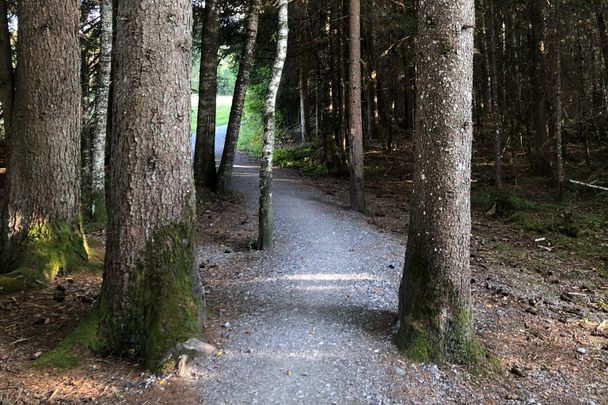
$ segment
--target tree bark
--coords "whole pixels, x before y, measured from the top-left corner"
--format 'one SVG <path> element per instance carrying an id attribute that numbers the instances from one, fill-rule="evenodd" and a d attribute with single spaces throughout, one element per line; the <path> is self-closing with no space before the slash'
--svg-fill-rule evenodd
<path id="1" fill-rule="evenodd" d="M 603 58 L 604 62 L 604 74 L 608 81 L 608 37 L 606 31 L 606 25 L 604 13 L 605 6 L 603 1 L 595 0 L 595 11 L 596 23 L 598 32 L 600 39 L 600 44 Z"/>
<path id="2" fill-rule="evenodd" d="M 110 138 L 109 202 L 105 267 L 101 293 L 98 331 L 102 348 L 106 351 L 143 361 L 147 368 L 158 369 L 177 360 L 166 356 L 179 343 L 200 335 L 204 304 L 200 277 L 195 265 L 194 247 L 195 195 L 190 140 L 190 97 L 192 10 L 190 1 L 133 0 L 116 3 L 116 40 L 113 51 L 114 69 L 113 76 L 116 83 L 112 93 L 112 134 Z"/>
<path id="3" fill-rule="evenodd" d="M 261 0 L 252 0 L 248 14 L 247 31 L 245 43 L 241 54 L 239 70 L 237 76 L 227 130 L 225 143 L 221 161 L 218 172 L 217 179 L 217 190 L 224 191 L 230 187 L 236 150 L 239 134 L 245 99 L 251 71 L 254 63 L 254 54 L 258 28 L 258 23 L 261 4 Z"/>
<path id="4" fill-rule="evenodd" d="M 555 21 L 554 40 L 554 90 L 553 94 L 554 100 L 555 129 L 556 151 L 556 176 L 558 191 L 558 199 L 561 200 L 564 198 L 565 184 L 565 179 L 563 159 L 563 144 L 562 137 L 563 117 L 562 94 L 562 80 L 561 71 L 562 67 L 561 58 L 561 34 L 559 24 L 559 13 L 556 11 L 561 10 L 557 5 L 554 17 Z"/>
<path id="5" fill-rule="evenodd" d="M 276 100 L 282 76 L 285 60 L 287 55 L 288 37 L 288 0 L 279 0 L 278 29 L 277 52 L 272 71 L 268 87 L 268 91 L 266 99 L 264 119 L 264 138 L 263 155 L 261 164 L 260 177 L 259 220 L 259 231 L 257 248 L 260 250 L 271 248 L 272 244 L 273 223 L 272 218 L 272 170 L 275 139 Z"/>
<path id="6" fill-rule="evenodd" d="M 310 113 L 310 107 L 308 99 L 308 80 L 306 67 L 302 56 L 300 56 L 299 65 L 299 89 L 300 111 L 301 144 L 304 144 L 310 138 L 309 131 L 310 125 L 309 121 Z"/>
<path id="7" fill-rule="evenodd" d="M 495 19 L 495 15 L 494 0 L 488 0 L 489 4 L 489 11 L 486 15 L 489 20 L 489 32 L 485 34 L 488 41 L 487 48 L 489 52 L 490 94 L 490 98 L 493 124 L 494 168 L 495 186 L 498 191 L 503 190 L 502 175 L 502 127 L 503 117 L 498 102 L 499 96 L 497 62 Z"/>
<path id="8" fill-rule="evenodd" d="M 201 50 L 197 131 L 194 162 L 194 175 L 196 188 L 199 195 L 205 189 L 214 189 L 216 184 L 215 148 L 217 81 L 217 76 L 219 41 L 219 24 L 218 5 L 216 0 L 206 0 L 204 11 L 201 45 Z"/>
<path id="9" fill-rule="evenodd" d="M 81 109 L 79 23 L 79 0 L 22 0 L 19 4 L 19 39 L 17 47 L 18 68 L 16 78 L 14 113 L 9 144 L 10 154 L 8 164 L 8 195 L 6 216 L 3 231 L 2 255 L 3 263 L 2 269 L 36 273 L 34 277 L 24 276 L 31 282 L 52 278 L 62 268 L 68 272 L 80 266 L 86 257 L 79 219 L 80 207 L 80 143 Z"/>
<path id="10" fill-rule="evenodd" d="M 349 130 L 350 162 L 350 199 L 351 209 L 360 212 L 365 212 L 366 208 L 365 204 L 364 187 L 364 160 L 361 99 L 361 39 L 360 0 L 350 0 L 349 15 L 349 119 L 350 132 Z"/>
<path id="11" fill-rule="evenodd" d="M 471 227 L 470 204 L 472 129 L 473 36 L 475 20 L 473 0 L 450 1 L 426 0 L 419 5 L 417 53 L 420 59 L 417 64 L 417 100 L 414 181 L 405 267 L 400 289 L 400 327 L 397 338 L 398 345 L 407 355 L 416 360 L 449 361 L 464 363 L 475 361 L 482 350 L 474 335 L 470 291 L 469 247 Z"/>
<path id="12" fill-rule="evenodd" d="M 544 13 L 543 6 L 544 0 L 532 0 L 530 3 L 530 16 L 532 28 L 532 39 L 534 67 L 532 91 L 533 95 L 533 110 L 535 134 L 534 144 L 535 150 L 535 156 L 533 162 L 533 170 L 537 175 L 550 176 L 552 172 L 550 163 L 549 142 L 547 123 L 546 102 L 547 87 L 546 80 L 547 69 L 546 68 L 546 52 L 545 29 Z"/>
<path id="13" fill-rule="evenodd" d="M 7 139 L 10 134 L 11 125 L 13 113 L 14 93 L 14 72 L 12 64 L 12 56 L 10 40 L 11 38 L 8 23 L 8 12 L 6 0 L 0 0 L 0 101 L 2 108 L 2 113 L 4 124 L 5 135 Z"/>
<path id="14" fill-rule="evenodd" d="M 90 210 L 93 221 L 104 224 L 107 220 L 107 214 L 105 202 L 105 172 L 106 138 L 108 127 L 108 113 L 112 58 L 113 17 L 112 0 L 102 0 L 100 6 L 100 22 L 101 26 L 100 43 L 100 51 L 97 75 L 97 87 L 96 92 L 94 126 L 92 138 L 91 181 L 91 205 Z"/>

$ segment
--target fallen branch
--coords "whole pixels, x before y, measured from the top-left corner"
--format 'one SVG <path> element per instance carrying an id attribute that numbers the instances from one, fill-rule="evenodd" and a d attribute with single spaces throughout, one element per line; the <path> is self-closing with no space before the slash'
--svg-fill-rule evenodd
<path id="1" fill-rule="evenodd" d="M 597 189 L 605 191 L 608 191 L 608 188 L 582 182 L 573 180 L 568 180 L 572 183 L 578 185 L 585 186 L 591 188 Z"/>

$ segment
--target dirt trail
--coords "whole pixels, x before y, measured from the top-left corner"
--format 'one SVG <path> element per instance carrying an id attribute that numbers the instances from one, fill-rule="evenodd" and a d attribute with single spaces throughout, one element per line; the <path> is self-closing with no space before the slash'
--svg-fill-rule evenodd
<path id="1" fill-rule="evenodd" d="M 256 252 L 227 253 L 226 246 L 205 246 L 200 253 L 200 261 L 242 272 L 238 280 L 219 284 L 208 291 L 212 302 L 226 300 L 237 307 L 233 314 L 219 317 L 225 339 L 220 357 L 204 360 L 200 367 L 200 389 L 204 403 L 214 404 L 229 403 L 371 403 L 399 403 L 404 400 L 403 381 L 407 380 L 405 374 L 418 369 L 407 369 L 391 342 L 397 311 L 397 294 L 405 247 L 400 241 L 373 228 L 358 215 L 350 212 L 330 201 L 317 190 L 286 171 L 278 170 L 274 182 L 274 209 L 276 245 L 272 251 L 262 253 Z M 258 163 L 240 155 L 235 170 L 233 188 L 245 196 L 247 208 L 253 214 L 257 207 Z M 429 366 L 426 377 L 440 384 L 439 370 Z M 418 374 L 412 381 L 427 379 Z M 446 394 L 436 387 L 435 394 Z"/>
<path id="2" fill-rule="evenodd" d="M 392 341 L 397 314 L 397 297 L 404 256 L 403 238 L 370 224 L 370 219 L 348 211 L 313 181 L 288 170 L 276 170 L 274 185 L 275 248 L 269 251 L 258 252 L 249 248 L 257 233 L 258 162 L 238 154 L 232 188 L 244 196 L 245 214 L 240 205 L 220 203 L 203 215 L 201 234 L 216 234 L 215 240 L 202 242 L 198 257 L 207 291 L 209 319 L 205 329 L 207 338 L 220 349 L 215 355 L 200 359 L 192 375 L 195 388 L 203 404 L 375 404 L 494 403 L 525 404 L 556 403 L 602 404 L 607 389 L 602 350 L 598 349 L 584 358 L 576 351 L 583 336 L 589 348 L 595 345 L 585 336 L 590 333 L 574 321 L 563 324 L 552 311 L 541 308 L 542 318 L 524 310 L 529 298 L 491 288 L 496 281 L 524 277 L 512 270 L 507 274 L 479 265 L 480 257 L 474 256 L 473 275 L 477 281 L 473 286 L 477 332 L 486 346 L 500 359 L 500 370 L 490 375 L 455 365 L 438 366 L 411 363 L 399 354 Z M 525 367 L 528 375 L 523 377 L 508 372 L 514 364 Z M 580 331 L 572 342 L 570 331 L 573 327 Z M 534 338 L 546 334 L 548 339 Z"/>

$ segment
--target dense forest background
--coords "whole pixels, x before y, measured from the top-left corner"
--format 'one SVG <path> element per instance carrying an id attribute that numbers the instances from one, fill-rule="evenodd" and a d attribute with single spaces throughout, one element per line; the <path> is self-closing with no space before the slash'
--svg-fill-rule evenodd
<path id="1" fill-rule="evenodd" d="M 193 352 L 207 359 L 200 375 L 228 370 L 255 373 L 249 362 L 267 342 L 285 357 L 307 357 L 309 353 L 284 350 L 284 337 L 300 347 L 297 337 L 327 333 L 339 343 L 323 354 L 330 358 L 349 344 L 359 345 L 347 368 L 362 363 L 383 382 L 386 375 L 415 384 L 419 375 L 456 384 L 454 398 L 505 399 L 523 400 L 539 391 L 551 403 L 567 391 L 571 398 L 601 398 L 606 391 L 608 223 L 608 0 L 461 0 L 452 2 L 425 0 L 198 0 L 160 1 L 76 0 L 44 6 L 35 0 L 0 0 L 0 309 L 8 309 L 1 321 L 12 341 L 0 342 L 0 371 L 9 370 L 14 355 L 18 364 L 10 383 L 21 388 L 38 382 L 28 366 L 80 367 L 81 358 L 105 365 L 76 372 L 109 380 L 135 364 L 169 375 L 181 375 Z M 31 392 L 51 400 L 56 394 L 45 380 Z M 394 391 L 420 394 L 427 381 Z M 203 384 L 210 399 L 227 388 Z M 106 389 L 91 383 L 92 397 L 106 395 Z M 294 368 L 280 368 L 280 378 L 291 379 Z M 431 363 L 451 363 L 463 368 L 432 368 Z M 161 392 L 168 380 L 149 377 Z M 65 395 L 81 396 L 74 382 Z M 277 178 L 272 211 L 273 169 Z M 292 331 L 284 319 L 298 319 Z M 241 362 L 223 346 L 239 351 Z M 438 395 L 452 395 L 447 384 Z M 285 307 L 295 310 L 280 320 Z M 255 379 L 230 377 L 240 383 Z"/>

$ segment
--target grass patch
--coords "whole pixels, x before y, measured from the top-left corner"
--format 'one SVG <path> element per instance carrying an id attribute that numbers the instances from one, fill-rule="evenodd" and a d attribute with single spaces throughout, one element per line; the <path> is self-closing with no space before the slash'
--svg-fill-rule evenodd
<path id="1" fill-rule="evenodd" d="M 98 313 L 97 309 L 93 309 L 79 323 L 73 331 L 58 344 L 55 348 L 43 355 L 34 362 L 34 367 L 45 368 L 55 368 L 64 369 L 77 367 L 81 362 L 83 358 L 83 353 L 88 350 L 95 351 L 99 349 L 99 342 L 97 336 Z"/>

